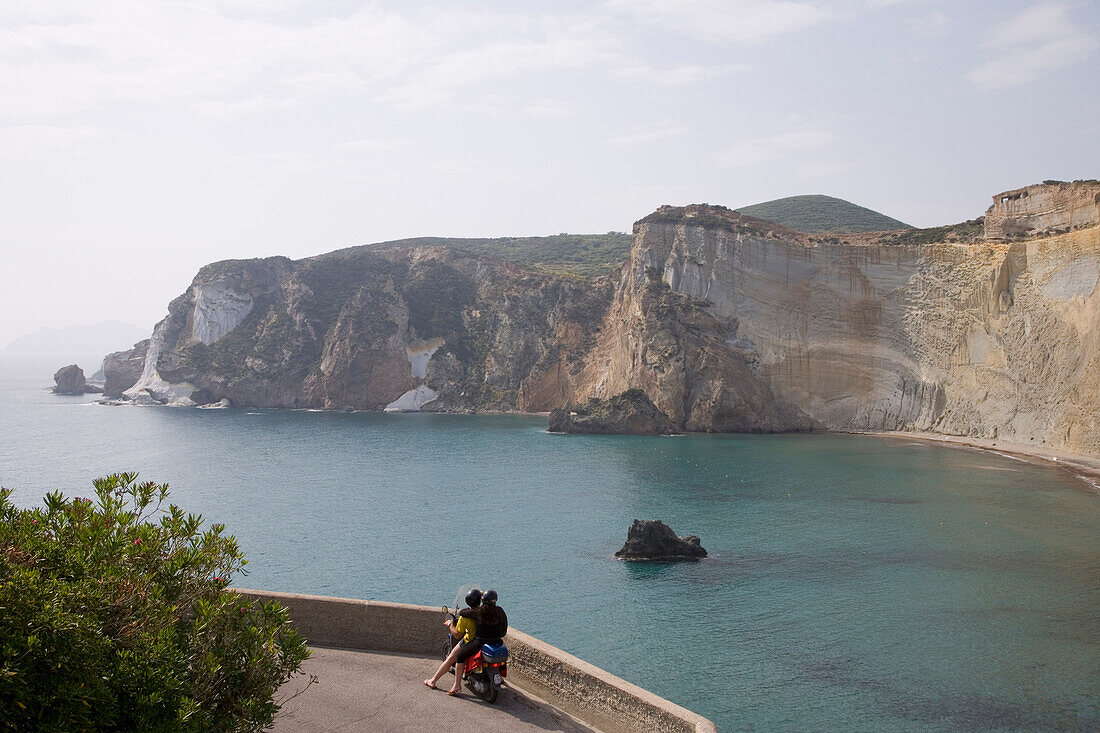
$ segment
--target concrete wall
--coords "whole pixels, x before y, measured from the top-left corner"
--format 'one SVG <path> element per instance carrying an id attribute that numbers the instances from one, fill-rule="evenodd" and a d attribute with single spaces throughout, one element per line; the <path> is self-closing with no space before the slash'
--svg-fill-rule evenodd
<path id="1" fill-rule="evenodd" d="M 715 726 L 707 719 L 515 629 L 510 629 L 506 642 L 510 652 L 509 682 L 589 724 L 608 733 L 631 733 L 644 730 L 659 733 L 715 733 Z M 265 601 L 277 601 L 288 609 L 295 627 L 314 645 L 415 654 L 439 659 L 445 637 L 441 608 L 382 602 L 241 589 L 235 589 L 241 595 Z"/>

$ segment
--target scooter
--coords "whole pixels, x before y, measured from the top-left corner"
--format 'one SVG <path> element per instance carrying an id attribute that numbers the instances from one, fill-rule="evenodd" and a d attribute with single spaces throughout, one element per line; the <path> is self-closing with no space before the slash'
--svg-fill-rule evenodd
<path id="1" fill-rule="evenodd" d="M 464 662 L 463 679 L 474 693 L 490 704 L 496 701 L 503 682 L 507 677 L 508 650 L 503 642 L 499 644 L 485 643 L 479 651 Z M 443 659 L 448 656 L 456 642 L 449 632 L 442 648 Z M 456 607 L 453 611 L 446 606 L 442 607 L 444 614 L 457 624 L 458 603 L 456 599 Z M 465 598 L 465 591 L 461 589 L 458 597 Z"/>

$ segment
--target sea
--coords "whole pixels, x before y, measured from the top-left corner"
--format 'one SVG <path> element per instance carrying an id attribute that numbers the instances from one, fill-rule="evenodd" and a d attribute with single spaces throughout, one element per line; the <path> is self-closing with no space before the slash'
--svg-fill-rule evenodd
<path id="1" fill-rule="evenodd" d="M 250 560 L 241 587 L 433 605 L 450 604 L 458 586 L 471 581 L 497 590 L 512 625 L 713 720 L 721 731 L 1100 731 L 1100 494 L 1062 470 L 990 453 L 900 439 L 832 434 L 781 435 L 588 436 L 548 434 L 542 417 L 108 406 L 95 403 L 96 396 L 60 397 L 46 391 L 62 361 L 0 357 L 0 480 L 20 506 L 36 506 L 48 490 L 92 497 L 92 478 L 124 470 L 171 486 L 170 501 L 228 527 Z M 661 519 L 681 535 L 696 534 L 710 555 L 700 562 L 675 564 L 624 563 L 613 558 L 633 519 Z"/>

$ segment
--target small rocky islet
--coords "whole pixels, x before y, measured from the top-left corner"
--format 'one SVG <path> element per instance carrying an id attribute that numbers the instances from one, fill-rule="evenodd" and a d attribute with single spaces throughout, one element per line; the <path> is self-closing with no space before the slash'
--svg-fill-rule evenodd
<path id="1" fill-rule="evenodd" d="M 634 519 L 628 531 L 627 539 L 622 548 L 614 554 L 616 558 L 627 561 L 644 562 L 670 562 L 698 560 L 708 555 L 707 551 L 702 547 L 700 538 L 694 535 L 679 537 L 670 527 L 660 520 L 642 520 Z"/>
<path id="2" fill-rule="evenodd" d="M 567 276 L 421 239 L 355 247 L 296 261 L 281 257 L 217 262 L 203 267 L 147 341 L 108 357 L 104 365 L 106 398 L 156 404 L 448 412 L 554 412 L 552 427 L 565 432 L 677 432 L 914 431 L 986 438 L 1087 455 L 1100 455 L 1100 320 L 1100 182 L 1044 183 L 997 194 L 983 218 L 951 226 L 840 234 L 801 232 L 716 205 L 664 206 L 635 223 L 629 259 L 599 277 Z"/>
<path id="3" fill-rule="evenodd" d="M 88 382 L 82 369 L 77 364 L 70 364 L 59 369 L 53 376 L 55 385 L 52 389 L 54 394 L 63 395 L 80 395 L 88 393 L 100 394 L 104 390 L 99 386 Z"/>

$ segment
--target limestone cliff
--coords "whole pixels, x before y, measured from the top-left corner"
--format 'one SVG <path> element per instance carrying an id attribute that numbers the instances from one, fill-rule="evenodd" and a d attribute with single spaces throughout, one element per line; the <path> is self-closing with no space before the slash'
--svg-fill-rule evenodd
<path id="1" fill-rule="evenodd" d="M 279 257 L 215 263 L 201 269 L 189 290 L 170 304 L 168 317 L 158 324 L 150 341 L 141 378 L 125 393 L 128 399 L 190 405 L 228 400 L 237 406 L 383 410 L 514 411 L 519 392 L 558 366 L 558 352 L 584 343 L 598 323 L 611 297 L 611 284 L 534 273 L 520 266 L 441 247 L 367 247 L 343 250 L 299 261 Z M 528 404 L 547 409 L 559 395 L 535 393 Z M 569 374 L 557 375 L 556 382 L 568 386 Z"/>
<path id="2" fill-rule="evenodd" d="M 644 388 L 659 408 L 694 430 L 792 429 L 808 420 L 816 427 L 841 430 L 921 430 L 988 437 L 1089 454 L 1100 454 L 1100 227 L 1085 225 L 1062 234 L 1003 241 L 908 243 L 893 234 L 819 240 L 714 206 L 666 207 L 636 224 L 631 263 L 619 286 L 609 320 L 621 325 L 604 331 L 601 346 L 588 361 L 579 397 L 606 397 L 632 387 Z M 675 295 L 673 318 L 659 317 L 657 281 Z M 720 362 L 717 377 L 705 367 Z"/>
<path id="3" fill-rule="evenodd" d="M 1053 183 L 1039 184 L 996 194 L 984 218 L 985 238 L 992 240 L 1012 239 L 1037 233 L 1057 233 L 1095 226 L 1100 220 L 1100 182 L 1093 180 L 1068 183 Z"/>
<path id="4" fill-rule="evenodd" d="M 813 429 L 814 423 L 810 416 L 754 372 L 754 363 L 738 340 L 738 322 L 711 300 L 708 287 L 688 287 L 673 265 L 666 269 L 657 250 L 673 241 L 677 232 L 703 245 L 700 253 L 727 233 L 716 210 L 736 221 L 760 221 L 712 207 L 691 207 L 693 215 L 700 214 L 705 220 L 686 224 L 639 222 L 635 228 L 635 241 L 631 261 L 622 270 L 615 296 L 596 347 L 586 355 L 586 363 L 575 398 L 607 398 L 630 389 L 642 389 L 680 430 L 714 432 L 774 432 Z M 657 212 L 662 217 L 671 210 Z"/>
<path id="5" fill-rule="evenodd" d="M 915 430 L 987 437 L 1094 455 L 1100 454 L 1100 184 L 1078 183 L 1034 186 L 998 195 L 985 221 L 929 230 L 816 237 L 715 206 L 664 207 L 636 223 L 630 259 L 612 276 L 590 280 L 535 272 L 522 266 L 439 246 L 394 245 L 351 248 L 299 261 L 277 258 L 216 263 L 203 268 L 152 334 L 140 379 L 126 393 L 131 399 L 192 404 L 229 400 L 237 406 L 460 411 L 543 411 L 641 389 L 678 431 Z"/>

